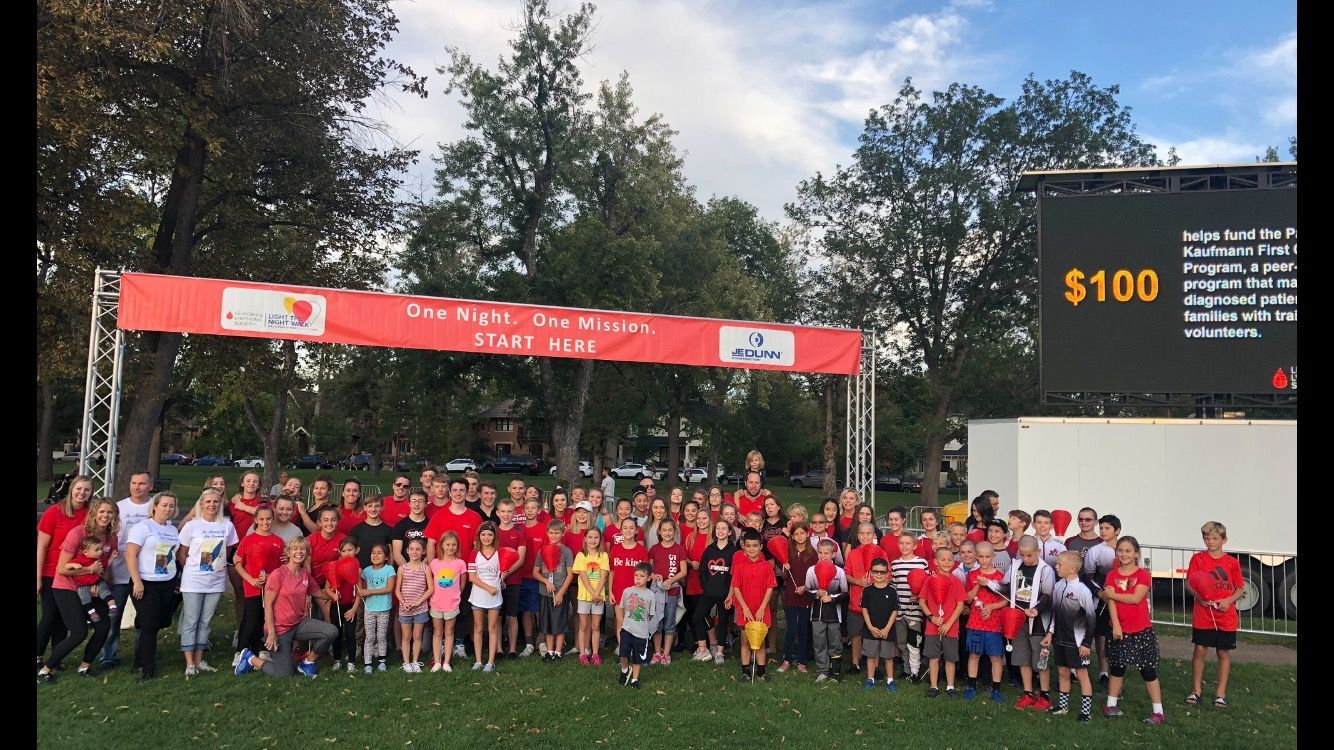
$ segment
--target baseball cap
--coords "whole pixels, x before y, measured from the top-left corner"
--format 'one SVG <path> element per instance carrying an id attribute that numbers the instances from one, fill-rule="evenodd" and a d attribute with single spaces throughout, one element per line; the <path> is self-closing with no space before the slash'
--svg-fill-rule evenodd
<path id="1" fill-rule="evenodd" d="M 580 501 L 574 505 L 574 510 L 582 510 L 592 512 L 593 509 L 590 503 L 586 501 Z"/>

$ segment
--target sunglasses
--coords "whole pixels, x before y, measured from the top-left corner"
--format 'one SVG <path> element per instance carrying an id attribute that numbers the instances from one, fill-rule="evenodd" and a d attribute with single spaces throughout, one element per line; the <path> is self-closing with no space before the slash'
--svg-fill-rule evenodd
<path id="1" fill-rule="evenodd" d="M 410 487 L 409 483 L 402 483 L 396 482 L 392 485 L 395 487 Z"/>
<path id="2" fill-rule="evenodd" d="M 1076 520 L 1082 523 L 1092 523 L 1096 522 L 1096 518 L 1087 518 L 1081 517 Z"/>
<path id="3" fill-rule="evenodd" d="M 889 571 L 885 570 L 873 570 L 870 572 L 874 575 L 887 575 Z"/>

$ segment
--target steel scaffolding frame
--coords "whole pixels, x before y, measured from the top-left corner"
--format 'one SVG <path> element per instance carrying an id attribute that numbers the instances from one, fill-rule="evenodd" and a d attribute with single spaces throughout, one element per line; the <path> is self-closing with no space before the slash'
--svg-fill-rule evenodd
<path id="1" fill-rule="evenodd" d="M 121 276 L 119 272 L 98 268 L 95 273 L 92 297 L 92 307 L 83 417 L 80 444 L 79 472 L 94 479 L 94 493 L 107 497 L 114 486 L 125 339 L 124 334 L 117 326 Z M 97 468 L 94 458 L 99 455 L 104 459 L 101 468 Z"/>
<path id="2" fill-rule="evenodd" d="M 874 505 L 875 446 L 875 402 L 876 346 L 874 331 L 863 331 L 860 369 L 858 374 L 849 376 L 848 381 L 845 417 L 846 433 L 846 448 L 845 487 L 856 491 L 861 501 Z"/>

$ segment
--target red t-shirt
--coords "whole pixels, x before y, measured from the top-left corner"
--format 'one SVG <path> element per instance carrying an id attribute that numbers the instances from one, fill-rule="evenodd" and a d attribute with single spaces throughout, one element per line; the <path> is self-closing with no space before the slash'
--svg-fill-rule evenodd
<path id="1" fill-rule="evenodd" d="M 1116 602 L 1116 614 L 1124 634 L 1129 635 L 1151 627 L 1150 618 L 1149 596 L 1146 595 L 1138 604 L 1129 604 L 1122 602 Z M 1149 572 L 1140 567 L 1130 574 L 1123 574 L 1114 569 L 1106 577 L 1105 586 L 1109 591 L 1119 594 L 1131 594 L 1140 585 L 1147 586 L 1152 592 L 1152 578 Z"/>
<path id="2" fill-rule="evenodd" d="M 687 550 L 688 559 L 697 563 L 701 561 L 709 542 L 709 533 L 695 533 L 687 537 L 688 541 Z M 686 575 L 686 596 L 692 596 L 703 595 L 703 590 L 697 569 Z"/>
<path id="3" fill-rule="evenodd" d="M 884 535 L 877 543 L 884 554 L 887 560 L 891 562 L 902 557 L 898 547 L 898 536 L 891 532 L 886 531 Z"/>
<path id="4" fill-rule="evenodd" d="M 532 572 L 537 560 L 537 555 L 543 544 L 547 542 L 547 529 L 544 523 L 539 522 L 531 526 L 522 526 L 521 531 L 527 551 L 522 569 L 521 579 L 533 579 Z"/>
<path id="5" fill-rule="evenodd" d="M 434 500 L 434 498 L 429 498 L 424 509 L 424 515 L 428 520 L 433 518 L 435 513 L 438 511 L 449 507 L 450 503 L 447 498 L 443 504 L 437 505 Z"/>
<path id="6" fill-rule="evenodd" d="M 620 546 L 624 536 L 618 527 L 613 529 L 609 529 L 604 532 L 604 546 L 609 550 L 616 546 Z M 636 529 L 636 540 L 642 544 L 644 541 L 644 534 L 643 529 L 637 526 Z"/>
<path id="7" fill-rule="evenodd" d="M 454 531 L 459 537 L 459 547 L 458 556 L 465 559 L 470 558 L 474 547 L 476 533 L 482 522 L 481 517 L 473 511 L 465 507 L 462 514 L 456 514 L 447 509 L 441 510 L 430 518 L 425 532 L 427 540 L 432 540 L 439 546 L 441 536 L 447 531 Z"/>
<path id="8" fill-rule="evenodd" d="M 921 538 L 914 547 L 914 552 L 915 556 L 922 558 L 928 561 L 934 560 L 934 546 L 932 540 L 928 538 Z"/>
<path id="9" fill-rule="evenodd" d="M 852 525 L 853 516 L 849 515 L 847 516 L 839 514 L 838 519 L 838 528 L 840 532 L 846 532 Z"/>
<path id="10" fill-rule="evenodd" d="M 665 580 L 680 573 L 687 560 L 687 551 L 684 546 L 678 543 L 674 543 L 669 546 L 660 543 L 654 546 L 648 553 L 650 561 L 653 565 L 655 575 L 660 575 L 665 582 Z M 680 583 L 667 590 L 668 596 L 677 596 L 680 592 Z"/>
<path id="11" fill-rule="evenodd" d="M 230 518 L 237 533 L 238 539 L 245 539 L 254 521 L 254 517 L 253 513 L 248 512 L 236 509 L 236 500 L 231 501 L 232 508 L 230 514 Z M 252 506 L 257 508 L 261 506 L 261 496 L 258 495 L 252 498 L 242 498 L 240 501 L 249 506 Z"/>
<path id="12" fill-rule="evenodd" d="M 619 603 L 622 591 L 634 584 L 634 569 L 637 563 L 648 561 L 648 554 L 640 543 L 627 550 L 622 544 L 617 544 L 608 551 L 610 565 L 612 569 L 611 588 L 612 600 Z"/>
<path id="13" fill-rule="evenodd" d="M 299 569 L 297 573 L 292 573 L 287 565 L 282 565 L 276 570 L 270 572 L 266 584 L 266 591 L 275 591 L 277 595 L 274 604 L 275 631 L 279 634 L 285 633 L 296 627 L 306 616 L 308 602 L 306 597 L 318 591 L 318 586 L 314 578 L 303 569 Z"/>
<path id="14" fill-rule="evenodd" d="M 83 526 L 88 511 L 86 507 L 75 510 L 72 517 L 66 516 L 60 504 L 55 504 L 45 510 L 37 526 L 38 531 L 46 533 L 50 538 L 41 572 L 42 578 L 55 577 L 60 547 L 72 529 Z"/>
<path id="15" fill-rule="evenodd" d="M 349 510 L 339 506 L 339 519 L 335 529 L 336 534 L 345 536 L 349 534 L 354 527 L 365 520 L 367 515 L 364 509 L 359 509 Z M 385 523 L 389 523 L 391 526 L 397 521 L 391 521 L 386 518 L 382 512 L 381 518 Z"/>
<path id="16" fill-rule="evenodd" d="M 951 616 L 956 606 L 965 599 L 965 590 L 958 577 L 948 573 L 934 573 L 927 578 L 927 584 L 923 585 L 920 601 L 926 606 L 932 616 L 947 618 Z M 937 577 L 948 580 L 950 584 L 949 590 L 938 600 L 934 593 L 934 589 L 929 584 L 933 577 Z M 939 635 L 939 628 L 927 617 L 925 621 L 925 636 Z M 946 637 L 958 638 L 959 619 L 957 617 L 945 634 Z"/>
<path id="17" fill-rule="evenodd" d="M 321 532 L 317 531 L 309 536 L 307 540 L 310 546 L 310 565 L 318 584 L 322 586 L 326 583 L 325 566 L 329 563 L 337 560 L 339 556 L 339 546 L 345 537 L 345 533 L 335 531 L 333 537 L 326 540 Z"/>
<path id="18" fill-rule="evenodd" d="M 734 497 L 734 501 L 738 508 L 738 516 L 742 518 L 752 512 L 759 512 L 763 515 L 764 496 L 762 495 L 752 498 L 745 492 L 743 491 L 738 493 Z"/>
<path id="19" fill-rule="evenodd" d="M 252 578 L 258 578 L 261 571 L 271 573 L 281 566 L 280 559 L 285 549 L 285 543 L 282 538 L 272 533 L 265 535 L 255 533 L 244 537 L 238 547 L 235 558 Z M 245 598 L 259 596 L 262 592 L 243 578 L 243 591 Z"/>
<path id="20" fill-rule="evenodd" d="M 992 591 L 984 584 L 980 587 L 969 614 L 968 629 L 979 631 L 998 632 L 1002 631 L 1001 617 L 998 610 L 992 611 L 990 617 L 984 618 L 980 611 L 980 606 L 993 604 L 1005 600 L 1002 596 Z M 991 573 L 985 574 L 978 568 L 968 574 L 966 590 L 971 590 L 977 583 L 979 578 L 986 578 L 999 582 L 1004 579 L 1004 575 L 1001 571 L 993 569 Z"/>
<path id="21" fill-rule="evenodd" d="M 570 550 L 572 554 L 577 555 L 583 548 L 586 531 L 582 532 L 572 531 L 567 530 L 563 535 L 562 540 L 562 544 Z"/>
<path id="22" fill-rule="evenodd" d="M 497 547 L 508 548 L 518 553 L 521 546 L 527 548 L 527 541 L 522 527 L 516 524 L 510 530 L 498 529 Z M 507 585 L 520 583 L 523 577 L 522 571 L 526 567 L 531 575 L 532 566 L 531 562 L 533 555 L 525 552 L 524 556 L 525 560 L 514 573 L 504 580 Z"/>
<path id="23" fill-rule="evenodd" d="M 862 613 L 861 600 L 865 584 L 863 583 L 868 575 L 872 562 L 878 557 L 886 557 L 884 552 L 876 543 L 870 543 L 853 549 L 848 553 L 845 568 L 845 573 L 849 587 L 849 605 L 851 612 Z"/>
<path id="24" fill-rule="evenodd" d="M 986 533 L 985 529 L 978 527 L 966 533 L 966 540 L 974 542 L 975 544 L 986 540 Z"/>
<path id="25" fill-rule="evenodd" d="M 403 500 L 397 500 L 391 496 L 382 497 L 382 506 L 381 517 L 384 522 L 396 527 L 398 522 L 410 515 L 410 499 L 405 497 Z M 362 514 L 362 520 L 364 520 L 364 511 Z"/>
<path id="26" fill-rule="evenodd" d="M 769 590 L 773 589 L 777 584 L 772 564 L 761 555 L 753 561 L 740 551 L 734 555 L 732 562 L 732 587 L 738 591 L 753 615 Z M 744 627 L 745 621 L 740 602 L 734 599 L 733 606 L 736 624 Z M 764 612 L 764 623 L 769 626 L 773 625 L 774 602 L 770 601 Z"/>
<path id="27" fill-rule="evenodd" d="M 69 553 L 72 561 L 83 557 L 81 550 L 81 544 L 87 534 L 81 525 L 70 530 L 57 548 L 53 546 L 48 549 L 48 559 L 54 554 L 57 562 L 63 551 Z M 52 588 L 75 591 L 79 585 L 89 585 L 98 581 L 92 579 L 86 584 L 79 583 L 79 579 L 89 578 L 102 580 L 103 576 L 93 575 L 72 577 L 61 574 L 54 576 Z M 104 572 L 110 569 L 111 555 L 116 549 L 116 541 L 113 537 L 109 542 L 104 541 L 101 557 Z"/>
<path id="28" fill-rule="evenodd" d="M 1193 607 L 1192 627 L 1197 629 L 1235 632 L 1239 626 L 1239 615 L 1234 603 L 1225 610 L 1219 611 L 1205 606 L 1203 602 L 1219 600 L 1233 595 L 1243 584 L 1241 568 L 1236 558 L 1226 553 L 1218 558 L 1212 557 L 1206 550 L 1195 554 L 1190 560 L 1187 575 L 1202 571 L 1210 576 L 1213 586 L 1203 591 L 1198 591 Z"/>

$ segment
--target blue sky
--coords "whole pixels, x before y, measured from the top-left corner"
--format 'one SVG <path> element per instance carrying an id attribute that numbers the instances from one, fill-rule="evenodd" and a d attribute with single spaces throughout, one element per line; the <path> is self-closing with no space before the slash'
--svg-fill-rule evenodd
<path id="1" fill-rule="evenodd" d="M 766 217 L 782 221 L 782 204 L 793 199 L 798 181 L 848 161 L 867 110 L 890 101 L 906 75 L 928 91 L 960 80 L 1011 98 L 1029 72 L 1043 79 L 1065 77 L 1073 68 L 1089 74 L 1100 85 L 1120 84 L 1120 102 L 1131 107 L 1139 133 L 1161 150 L 1174 145 L 1186 164 L 1250 161 L 1274 144 L 1287 159 L 1287 138 L 1296 134 L 1296 7 L 1294 2 L 1192 2 L 1180 1 L 1095 3 L 1024 0 L 954 0 L 950 2 L 712 2 L 705 0 L 608 0 L 600 4 L 593 51 L 583 61 L 588 86 L 628 71 L 642 113 L 659 112 L 678 132 L 674 142 L 686 155 L 685 172 L 700 197 L 736 195 L 757 205 Z M 393 94 L 377 100 L 371 110 L 387 121 L 394 139 L 424 152 L 408 180 L 409 192 L 430 196 L 436 144 L 463 136 L 461 113 L 434 67 L 448 62 L 445 46 L 457 46 L 487 65 L 506 49 L 519 8 L 517 0 L 419 0 L 395 2 L 401 31 L 387 53 L 429 77 L 430 96 L 424 101 Z M 552 0 L 553 9 L 572 8 L 576 3 Z"/>

